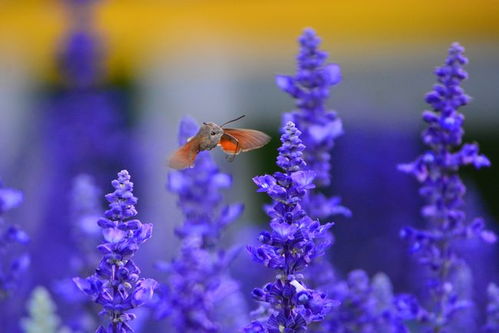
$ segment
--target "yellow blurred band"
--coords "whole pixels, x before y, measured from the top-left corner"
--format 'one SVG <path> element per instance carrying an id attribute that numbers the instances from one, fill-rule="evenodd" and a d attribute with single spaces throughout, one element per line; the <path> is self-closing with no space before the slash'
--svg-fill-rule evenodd
<path id="1" fill-rule="evenodd" d="M 451 40 L 496 40 L 499 36 L 499 1 L 487 0 L 428 0 L 358 1 L 354 0 L 252 1 L 201 1 L 104 0 L 95 2 L 95 26 L 105 44 L 110 74 L 133 71 L 137 64 L 159 48 L 174 52 L 181 52 L 188 44 L 209 43 L 212 38 L 231 46 L 231 52 L 246 54 L 257 53 L 262 56 L 271 53 L 293 52 L 296 48 L 295 39 L 303 28 L 309 26 L 314 27 L 324 39 L 330 39 L 343 48 L 360 49 L 359 44 L 367 50 L 378 43 L 424 43 L 443 40 L 443 50 Z M 0 50 L 12 49 L 27 55 L 28 64 L 42 75 L 53 76 L 55 52 L 68 27 L 67 12 L 63 5 L 65 1 L 17 0 L 0 0 Z"/>

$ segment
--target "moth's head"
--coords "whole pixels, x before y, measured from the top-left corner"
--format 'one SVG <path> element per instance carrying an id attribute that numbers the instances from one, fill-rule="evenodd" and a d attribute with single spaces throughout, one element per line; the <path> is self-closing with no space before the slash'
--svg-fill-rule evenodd
<path id="1" fill-rule="evenodd" d="M 206 134 L 212 137 L 219 136 L 221 136 L 223 133 L 224 132 L 222 128 L 218 125 L 214 123 L 210 122 L 203 122 L 203 124 L 202 128 Z"/>
<path id="2" fill-rule="evenodd" d="M 210 122 L 203 122 L 203 124 L 199 132 L 200 132 L 203 147 L 201 148 L 204 150 L 208 149 L 212 149 L 217 146 L 221 138 L 225 131 L 218 125 L 214 123 Z"/>

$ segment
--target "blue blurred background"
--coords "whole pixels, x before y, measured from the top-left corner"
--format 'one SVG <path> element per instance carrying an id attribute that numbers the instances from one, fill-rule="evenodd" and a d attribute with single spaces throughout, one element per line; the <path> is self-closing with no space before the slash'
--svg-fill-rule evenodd
<path id="1" fill-rule="evenodd" d="M 32 268 L 1 321 L 8 332 L 16 332 L 18 317 L 24 315 L 27 295 L 35 284 L 51 288 L 57 280 L 67 278 L 72 249 L 78 245 L 71 235 L 71 188 L 75 177 L 82 173 L 91 175 L 104 194 L 111 191 L 110 182 L 119 170 L 128 168 L 135 184 L 140 220 L 154 224 L 153 238 L 139 251 L 137 259 L 146 276 L 161 278 L 153 267 L 154 262 L 175 256 L 178 245 L 172 231 L 182 218 L 175 205 L 175 197 L 165 190 L 167 156 L 176 146 L 177 125 L 183 115 L 191 115 L 199 121 L 223 122 L 243 114 L 248 116 L 237 125 L 264 130 L 274 138 L 266 148 L 238 156 L 233 163 L 226 162 L 221 151 L 212 151 L 222 170 L 233 175 L 234 183 L 226 197 L 246 204 L 244 215 L 223 239 L 228 244 L 252 241 L 267 221 L 261 209 L 265 196 L 256 193 L 251 177 L 274 170 L 280 115 L 293 109 L 293 101 L 274 85 L 274 75 L 294 73 L 297 38 L 305 27 L 313 27 L 322 39 L 322 48 L 329 52 L 330 61 L 341 65 L 344 80 L 331 93 L 330 105 L 344 121 L 345 135 L 338 139 L 333 155 L 332 192 L 341 196 L 354 215 L 350 218 L 337 218 L 333 231 L 337 240 L 329 255 L 340 275 L 359 267 L 371 274 L 384 270 L 391 278 L 397 292 L 418 289 L 417 277 L 410 273 L 414 264 L 397 232 L 403 224 L 420 225 L 417 183 L 395 169 L 398 163 L 411 161 L 422 149 L 419 138 L 424 93 L 434 84 L 433 68 L 443 62 L 449 43 L 458 41 L 467 48 L 469 78 L 464 87 L 474 101 L 464 109 L 467 140 L 480 142 L 482 152 L 491 158 L 492 169 L 465 172 L 469 215 L 483 215 L 490 227 L 498 229 L 499 213 L 499 111 L 499 2 L 490 0 L 400 1 L 389 0 L 289 1 L 180 1 L 0 0 L 0 177 L 7 186 L 23 190 L 26 201 L 6 217 L 22 226 L 31 235 Z M 466 244 L 461 251 L 472 260 L 478 301 L 483 303 L 485 283 L 499 279 L 498 248 Z M 234 265 L 234 276 L 242 281 L 251 308 L 249 291 L 266 279 L 256 268 L 247 273 L 248 258 L 243 252 Z M 65 304 L 55 297 L 61 309 Z"/>

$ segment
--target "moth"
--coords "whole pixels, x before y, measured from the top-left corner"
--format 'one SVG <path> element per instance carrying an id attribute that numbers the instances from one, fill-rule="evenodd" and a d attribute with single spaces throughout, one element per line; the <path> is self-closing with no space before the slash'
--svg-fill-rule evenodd
<path id="1" fill-rule="evenodd" d="M 239 120 L 244 117 L 244 115 L 229 121 L 220 126 L 212 122 L 204 122 L 196 135 L 188 139 L 187 143 L 182 146 L 169 157 L 168 166 L 174 169 L 184 169 L 192 166 L 198 153 L 202 151 L 211 150 L 218 146 L 226 153 L 229 160 L 233 160 L 239 153 L 248 151 L 260 148 L 267 144 L 270 140 L 270 136 L 260 131 L 251 129 L 225 128 L 224 126 Z"/>

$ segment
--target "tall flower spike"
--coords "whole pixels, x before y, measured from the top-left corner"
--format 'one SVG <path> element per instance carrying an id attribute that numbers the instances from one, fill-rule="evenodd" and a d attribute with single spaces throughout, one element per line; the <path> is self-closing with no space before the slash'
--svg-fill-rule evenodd
<path id="1" fill-rule="evenodd" d="M 303 152 L 303 157 L 307 165 L 305 169 L 312 170 L 316 173 L 315 183 L 316 187 L 307 193 L 301 203 L 305 211 L 313 218 L 325 219 L 335 215 L 351 216 L 350 210 L 341 205 L 341 200 L 338 196 L 327 197 L 324 192 L 328 192 L 331 185 L 331 154 L 336 138 L 343 134 L 342 122 L 335 112 L 327 108 L 326 103 L 332 86 L 337 85 L 342 79 L 340 65 L 327 63 L 327 53 L 319 49 L 321 40 L 312 29 L 306 29 L 299 39 L 300 49 L 297 59 L 297 71 L 295 76 L 286 76 L 280 75 L 276 77 L 276 84 L 284 91 L 290 94 L 296 101 L 296 110 L 283 115 L 284 122 L 291 120 L 296 123 L 297 128 L 302 132 L 301 138 L 306 148 Z M 334 276 L 332 266 L 327 263 L 325 258 L 321 258 L 313 263 L 313 268 L 309 271 L 310 277 L 309 282 L 313 285 L 327 291 L 337 288 L 335 280 L 331 279 L 325 283 L 311 271 L 320 271 L 329 276 Z M 328 324 L 314 325 L 313 330 L 323 331 Z M 334 238 L 329 234 L 330 242 Z M 340 295 L 347 297 L 344 293 Z"/>
<path id="2" fill-rule="evenodd" d="M 317 186 L 315 190 L 308 193 L 302 204 L 305 209 L 312 217 L 325 218 L 338 214 L 347 216 L 351 214 L 348 209 L 340 205 L 340 197 L 327 197 L 321 192 L 321 188 L 327 188 L 331 183 L 330 171 L 331 167 L 331 152 L 336 138 L 343 134 L 342 122 L 335 112 L 327 109 L 326 102 L 329 96 L 330 88 L 341 81 L 341 70 L 338 64 L 327 64 L 327 53 L 318 49 L 321 40 L 312 29 L 306 29 L 299 39 L 300 51 L 297 57 L 297 72 L 295 76 L 278 75 L 275 80 L 278 87 L 292 96 L 296 101 L 296 110 L 283 116 L 284 122 L 293 121 L 298 129 L 302 132 L 301 139 L 307 148 L 303 153 L 303 157 L 308 169 L 316 172 L 315 184 Z"/>
<path id="3" fill-rule="evenodd" d="M 127 131 L 122 113 L 122 96 L 118 89 L 98 84 L 97 76 L 102 74 L 100 66 L 91 62 L 101 63 L 102 50 L 99 35 L 92 29 L 94 13 L 92 6 L 93 0 L 64 0 L 68 10 L 70 26 L 59 46 L 58 70 L 60 75 L 64 80 L 44 102 L 42 124 L 44 133 L 42 146 L 43 154 L 47 156 L 43 166 L 45 173 L 40 185 L 43 196 L 40 226 L 32 246 L 33 252 L 37 254 L 37 260 L 33 261 L 33 271 L 37 272 L 37 281 L 52 281 L 65 277 L 69 280 L 76 275 L 86 275 L 90 272 L 70 272 L 60 262 L 73 263 L 73 259 L 81 256 L 81 245 L 86 246 L 85 242 L 75 243 L 74 237 L 69 237 L 74 229 L 72 223 L 67 223 L 72 220 L 70 189 L 75 176 L 83 172 L 96 176 L 96 183 L 102 186 L 108 182 L 107 175 L 112 174 L 118 165 L 124 164 L 130 154 L 129 150 L 121 150 L 120 154 L 115 153 L 125 144 Z M 63 319 L 68 320 L 67 312 L 73 312 L 67 307 L 62 307 Z M 93 237 L 100 241 L 100 229 L 97 225 L 97 235 Z M 96 226 L 95 219 L 92 224 Z"/>
<path id="4" fill-rule="evenodd" d="M 283 171 L 268 175 L 258 176 L 253 179 L 258 187 L 258 192 L 266 192 L 274 202 L 265 210 L 270 218 L 271 231 L 263 231 L 258 238 L 262 244 L 257 247 L 248 246 L 248 250 L 255 261 L 277 271 L 276 279 L 261 288 L 254 289 L 252 294 L 255 299 L 265 304 L 263 316 L 245 328 L 245 332 L 268 332 L 272 333 L 287 332 L 303 332 L 313 322 L 322 320 L 333 304 L 322 292 L 307 288 L 301 272 L 316 258 L 323 255 L 326 249 L 330 245 L 325 236 L 327 230 L 333 223 L 322 225 L 308 216 L 300 204 L 309 190 L 313 188 L 315 173 L 306 169 L 306 164 L 303 159 L 304 146 L 300 138 L 301 133 L 292 122 L 288 122 L 283 129 L 277 164 Z"/>
<path id="5" fill-rule="evenodd" d="M 84 310 L 92 308 L 90 299 L 83 295 L 73 282 L 71 277 L 77 275 L 84 275 L 88 274 L 94 270 L 95 264 L 99 259 L 99 254 L 94 250 L 100 242 L 101 238 L 102 230 L 97 223 L 102 210 L 100 206 L 101 190 L 96 186 L 94 178 L 86 174 L 80 174 L 74 178 L 71 194 L 71 203 L 70 207 L 71 213 L 70 223 L 72 228 L 70 235 L 74 245 L 74 251 L 69 262 L 68 269 L 68 273 L 64 279 L 58 280 L 52 285 L 53 292 L 64 304 L 62 316 L 65 320 L 65 325 L 76 331 L 89 331 L 96 326 L 97 318 L 96 313 Z"/>
<path id="6" fill-rule="evenodd" d="M 4 187 L 0 181 L 0 272 L 0 300 L 8 296 L 17 286 L 22 273 L 27 269 L 30 263 L 30 258 L 28 254 L 21 250 L 16 245 L 26 246 L 29 241 L 29 236 L 19 226 L 13 225 L 9 225 L 3 220 L 2 215 L 9 210 L 18 206 L 23 201 L 23 196 L 20 191 Z"/>
<path id="7" fill-rule="evenodd" d="M 163 267 L 169 274 L 167 286 L 161 286 L 162 296 L 157 306 L 157 314 L 160 318 L 170 316 L 173 325 L 178 332 L 194 333 L 201 332 L 213 333 L 218 332 L 234 332 L 246 322 L 244 301 L 238 285 L 228 274 L 227 267 L 234 254 L 234 250 L 224 250 L 220 245 L 220 238 L 226 227 L 241 215 L 243 208 L 241 204 L 224 205 L 221 190 L 230 187 L 232 181 L 230 176 L 221 172 L 208 152 L 200 152 L 193 167 L 168 173 L 168 190 L 178 196 L 177 204 L 184 216 L 183 225 L 176 228 L 176 234 L 181 240 L 180 255 Z M 180 123 L 179 144 L 183 144 L 198 131 L 198 126 L 192 118 L 184 117 Z"/>
<path id="8" fill-rule="evenodd" d="M 431 268 L 432 278 L 428 283 L 433 302 L 426 310 L 426 316 L 420 316 L 420 320 L 436 332 L 442 332 L 451 327 L 452 319 L 458 311 L 471 305 L 471 300 L 465 299 L 459 294 L 455 284 L 456 273 L 461 269 L 462 262 L 454 250 L 459 239 L 478 237 L 487 242 L 494 242 L 495 234 L 485 230 L 483 220 L 478 218 L 468 223 L 463 210 L 465 187 L 459 175 L 459 170 L 462 166 L 469 165 L 479 168 L 491 165 L 489 161 L 484 155 L 479 154 L 478 144 L 462 144 L 464 116 L 458 111 L 459 107 L 467 104 L 470 100 L 461 87 L 461 81 L 468 77 L 463 67 L 469 61 L 463 54 L 464 48 L 455 42 L 450 48 L 445 64 L 435 70 L 438 82 L 426 96 L 426 101 L 434 111 L 423 111 L 423 119 L 427 126 L 422 135 L 423 141 L 429 148 L 412 163 L 400 165 L 399 170 L 414 175 L 421 184 L 420 193 L 426 202 L 421 212 L 428 224 L 426 230 L 418 230 L 411 227 L 404 228 L 400 235 L 411 243 L 411 252 L 417 255 L 419 262 Z"/>
<path id="9" fill-rule="evenodd" d="M 109 208 L 105 213 L 105 217 L 99 219 L 98 224 L 103 230 L 105 242 L 98 246 L 99 251 L 104 255 L 95 273 L 85 279 L 77 277 L 73 280 L 80 290 L 92 299 L 95 303 L 100 304 L 103 308 L 100 315 L 108 319 L 109 323 L 97 329 L 96 333 L 117 333 L 134 332 L 127 322 L 135 319 L 135 315 L 129 311 L 142 305 L 151 299 L 157 284 L 156 280 L 139 278 L 140 270 L 132 259 L 141 244 L 150 238 L 152 234 L 152 224 L 142 224 L 138 219 L 132 219 L 137 213 L 135 206 L 137 199 L 133 194 L 133 186 L 128 171 L 124 170 L 118 173 L 118 179 L 111 181 L 115 191 L 105 196 L 109 204 Z"/>

